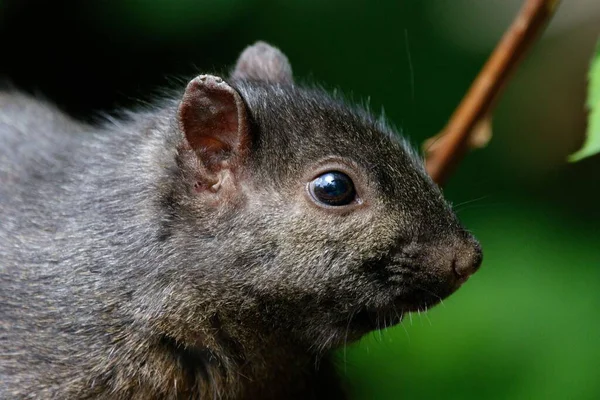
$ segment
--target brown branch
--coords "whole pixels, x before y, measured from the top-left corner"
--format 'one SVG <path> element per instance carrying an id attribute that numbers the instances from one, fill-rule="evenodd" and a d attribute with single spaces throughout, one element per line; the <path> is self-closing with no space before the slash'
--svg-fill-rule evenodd
<path id="1" fill-rule="evenodd" d="M 538 38 L 557 8 L 560 0 L 526 0 L 514 21 L 502 38 L 441 133 L 434 138 L 435 142 L 426 153 L 426 167 L 433 180 L 440 185 L 444 184 L 462 158 L 468 150 L 472 135 L 477 131 L 476 126 L 490 115 L 495 102 L 508 79 L 532 43 Z"/>

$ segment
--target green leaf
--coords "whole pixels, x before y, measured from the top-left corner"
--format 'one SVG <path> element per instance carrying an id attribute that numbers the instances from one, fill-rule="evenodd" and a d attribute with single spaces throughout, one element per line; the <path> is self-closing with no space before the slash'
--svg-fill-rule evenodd
<path id="1" fill-rule="evenodd" d="M 588 118 L 588 124 L 585 142 L 580 150 L 568 157 L 569 162 L 574 162 L 593 155 L 600 152 L 600 40 L 597 44 L 595 53 L 592 60 L 588 77 L 589 81 L 588 92 L 588 97 L 586 103 L 586 107 L 589 111 Z"/>

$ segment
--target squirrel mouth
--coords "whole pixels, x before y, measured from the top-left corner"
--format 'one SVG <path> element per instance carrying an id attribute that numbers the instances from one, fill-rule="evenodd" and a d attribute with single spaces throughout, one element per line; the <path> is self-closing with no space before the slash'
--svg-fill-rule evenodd
<path id="1" fill-rule="evenodd" d="M 354 314 L 348 324 L 358 331 L 368 332 L 369 331 L 387 328 L 401 322 L 404 316 L 404 313 L 392 307 L 388 309 L 373 310 L 375 309 L 364 309 Z"/>
<path id="2" fill-rule="evenodd" d="M 372 308 L 368 307 L 362 309 L 351 316 L 348 325 L 358 332 L 364 333 L 375 330 L 384 329 L 401 323 L 405 315 L 412 312 L 425 312 L 438 304 L 441 298 L 437 296 L 426 296 L 407 299 L 402 299 L 405 301 L 398 301 L 383 307 Z"/>

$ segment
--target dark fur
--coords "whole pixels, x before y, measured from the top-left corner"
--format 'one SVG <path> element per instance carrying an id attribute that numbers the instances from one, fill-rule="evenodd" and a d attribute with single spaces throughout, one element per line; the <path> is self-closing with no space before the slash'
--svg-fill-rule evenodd
<path id="1" fill-rule="evenodd" d="M 381 122 L 318 89 L 296 87 L 291 80 L 260 80 L 260 71 L 245 75 L 238 70 L 229 82 L 245 100 L 252 133 L 246 160 L 239 168 L 236 194 L 228 201 L 210 205 L 194 188 L 193 153 L 181 146 L 186 141 L 176 118 L 181 94 L 146 111 L 138 111 L 98 128 L 75 122 L 46 103 L 15 93 L 0 93 L 0 397 L 4 399 L 66 399 L 330 398 L 344 397 L 324 353 L 377 328 L 378 320 L 396 323 L 403 312 L 432 306 L 458 288 L 465 278 L 456 272 L 457 265 L 475 271 L 482 257 L 477 243 L 463 228 L 425 172 L 420 159 Z M 346 214 L 331 212 L 312 205 L 304 192 L 305 178 L 322 158 L 332 156 L 345 161 L 355 174 L 367 206 Z M 284 76 L 288 70 L 268 64 Z"/>

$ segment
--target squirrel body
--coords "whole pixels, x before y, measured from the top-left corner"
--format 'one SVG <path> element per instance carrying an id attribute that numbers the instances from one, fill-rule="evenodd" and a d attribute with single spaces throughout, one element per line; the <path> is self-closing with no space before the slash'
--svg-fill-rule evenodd
<path id="1" fill-rule="evenodd" d="M 1 399 L 213 399 L 346 398 L 326 353 L 381 326 L 379 321 L 398 323 L 403 313 L 429 307 L 453 292 L 479 267 L 482 253 L 476 240 L 462 227 L 439 190 L 425 172 L 420 158 L 391 130 L 364 110 L 350 106 L 320 89 L 295 85 L 287 58 L 275 48 L 260 41 L 244 51 L 230 77 L 198 76 L 176 95 L 161 100 L 151 108 L 129 112 L 99 127 L 73 120 L 48 103 L 14 92 L 0 93 L 0 369 Z"/>

